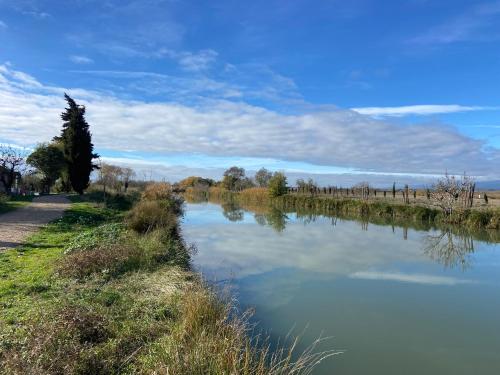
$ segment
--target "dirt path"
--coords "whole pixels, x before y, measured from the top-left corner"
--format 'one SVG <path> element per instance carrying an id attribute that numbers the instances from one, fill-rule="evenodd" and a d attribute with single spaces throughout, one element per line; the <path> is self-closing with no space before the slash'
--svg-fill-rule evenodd
<path id="1" fill-rule="evenodd" d="M 10 248 L 16 247 L 22 244 L 27 237 L 38 230 L 43 225 L 62 216 L 64 210 L 69 208 L 70 202 L 65 196 L 53 195 L 51 196 L 44 196 L 35 198 L 32 203 L 27 206 L 5 214 L 0 215 L 0 251 Z"/>

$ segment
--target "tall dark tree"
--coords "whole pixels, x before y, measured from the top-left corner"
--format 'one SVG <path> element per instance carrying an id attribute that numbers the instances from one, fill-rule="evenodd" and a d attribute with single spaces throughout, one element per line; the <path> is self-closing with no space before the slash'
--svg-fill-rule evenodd
<path id="1" fill-rule="evenodd" d="M 89 125 L 85 119 L 85 107 L 79 105 L 69 96 L 65 93 L 65 98 L 68 104 L 68 108 L 62 113 L 61 118 L 64 121 L 60 137 L 56 137 L 55 140 L 62 143 L 64 156 L 66 160 L 69 179 L 72 187 L 77 193 L 82 194 L 84 190 L 88 187 L 91 173 L 97 166 L 92 163 L 93 159 L 99 156 L 93 152 L 93 147 Z"/>

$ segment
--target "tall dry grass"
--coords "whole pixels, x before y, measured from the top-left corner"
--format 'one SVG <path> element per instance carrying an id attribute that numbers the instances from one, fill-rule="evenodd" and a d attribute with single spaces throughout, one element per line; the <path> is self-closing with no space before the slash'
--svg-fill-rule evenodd
<path id="1" fill-rule="evenodd" d="M 205 286 L 195 283 L 184 295 L 180 311 L 181 321 L 170 337 L 165 337 L 150 348 L 147 354 L 138 359 L 142 373 L 148 373 L 176 375 L 285 375 L 295 374 L 308 375 L 322 361 L 341 352 L 335 351 L 318 351 L 318 346 L 322 340 L 318 340 L 302 353 L 298 353 L 298 339 L 293 340 L 290 345 L 272 351 L 268 340 L 254 335 L 248 320 L 249 314 L 242 315 L 235 313 L 233 302 L 227 299 L 221 299 L 221 296 Z"/>
<path id="2" fill-rule="evenodd" d="M 238 202 L 245 204 L 249 204 L 266 205 L 270 203 L 271 199 L 269 194 L 269 190 L 267 188 L 259 187 L 255 187 L 253 188 L 245 189 L 238 193 Z"/>

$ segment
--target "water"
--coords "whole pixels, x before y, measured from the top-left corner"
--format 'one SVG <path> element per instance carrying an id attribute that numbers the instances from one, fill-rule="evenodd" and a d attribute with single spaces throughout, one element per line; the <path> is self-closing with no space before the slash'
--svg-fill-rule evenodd
<path id="1" fill-rule="evenodd" d="M 258 327 L 268 332 L 274 340 L 286 336 L 291 329 L 300 334 L 304 331 L 302 341 L 304 346 L 319 336 L 333 336 L 324 346 L 346 351 L 322 363 L 314 374 L 500 374 L 500 245 L 483 242 L 465 235 L 458 236 L 439 230 L 422 231 L 321 217 L 305 220 L 278 212 L 256 214 L 234 207 L 204 203 L 188 204 L 183 229 L 186 239 L 199 247 L 194 259 L 195 266 L 209 278 L 220 282 L 229 281 L 243 307 L 255 307 Z"/>

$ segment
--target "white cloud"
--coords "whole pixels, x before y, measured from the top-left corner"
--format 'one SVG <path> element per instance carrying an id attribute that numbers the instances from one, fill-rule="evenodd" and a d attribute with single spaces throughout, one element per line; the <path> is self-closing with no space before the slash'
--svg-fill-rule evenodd
<path id="1" fill-rule="evenodd" d="M 473 284 L 477 281 L 465 279 L 460 279 L 452 277 L 431 275 L 427 274 L 409 274 L 397 272 L 392 272 L 362 271 L 360 272 L 356 272 L 350 275 L 351 278 L 359 279 L 374 280 L 394 281 L 406 283 L 412 283 L 428 285 L 436 285 L 453 286 L 461 284 Z"/>
<path id="2" fill-rule="evenodd" d="M 449 105 L 415 105 L 392 107 L 366 107 L 352 108 L 352 110 L 362 114 L 373 116 L 392 116 L 397 117 L 409 115 L 427 115 L 474 111 L 489 110 L 494 108 L 489 107 L 475 106 L 465 106 L 453 104 Z"/>
<path id="3" fill-rule="evenodd" d="M 8 26 L 4 21 L 0 20 L 0 29 L 7 29 L 8 27 Z"/>
<path id="4" fill-rule="evenodd" d="M 94 61 L 90 58 L 85 56 L 75 55 L 71 55 L 69 58 L 73 63 L 78 64 L 92 64 Z"/>
<path id="5" fill-rule="evenodd" d="M 163 49 L 157 50 L 156 55 L 160 57 L 165 56 L 173 59 L 177 61 L 181 68 L 187 71 L 196 72 L 203 71 L 207 69 L 216 61 L 218 54 L 217 52 L 211 49 L 207 49 L 201 50 L 197 52 L 181 51 L 176 51 L 169 49 Z"/>
<path id="6" fill-rule="evenodd" d="M 128 100 L 81 89 L 66 89 L 76 100 L 87 106 L 87 117 L 91 126 L 97 148 L 120 151 L 125 150 L 163 154 L 201 154 L 226 157 L 231 156 L 269 158 L 359 169 L 367 171 L 436 174 L 447 170 L 451 173 L 467 173 L 478 176 L 498 177 L 499 149 L 485 149 L 485 143 L 458 133 L 455 129 L 439 125 L 409 125 L 377 120 L 350 110 L 333 110 L 300 114 L 285 114 L 242 102 L 215 100 L 190 105 L 168 102 L 148 102 Z M 47 140 L 59 132 L 60 123 L 59 116 L 65 105 L 62 96 L 65 88 L 45 86 L 32 77 L 5 65 L 0 67 L 0 140 L 26 145 Z"/>

